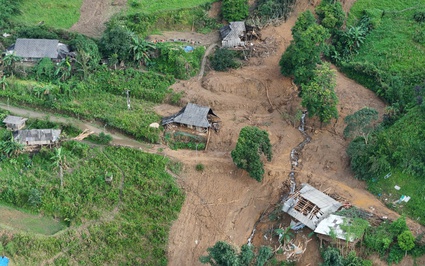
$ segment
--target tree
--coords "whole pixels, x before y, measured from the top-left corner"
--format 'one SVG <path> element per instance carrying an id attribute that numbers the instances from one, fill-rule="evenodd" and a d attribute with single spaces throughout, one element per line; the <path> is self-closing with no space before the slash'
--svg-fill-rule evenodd
<path id="1" fill-rule="evenodd" d="M 119 61 L 130 59 L 130 54 L 132 38 L 132 33 L 123 25 L 116 21 L 111 21 L 113 22 L 108 23 L 107 27 L 102 36 L 99 43 L 101 52 L 103 53 L 103 56 L 108 58 L 114 54 L 117 54 Z"/>
<path id="2" fill-rule="evenodd" d="M 314 71 L 317 64 L 321 62 L 320 57 L 325 47 L 325 42 L 330 36 L 329 31 L 322 26 L 317 24 L 313 15 L 309 10 L 301 14 L 292 30 L 293 40 L 282 56 L 279 64 L 281 68 L 281 73 L 285 76 L 293 76 L 295 84 L 307 84 L 314 76 Z"/>
<path id="3" fill-rule="evenodd" d="M 340 253 L 340 252 L 337 248 L 333 248 L 329 246 L 322 254 L 322 257 L 324 261 L 322 265 L 321 263 L 321 266 L 343 266 L 343 257 Z"/>
<path id="4" fill-rule="evenodd" d="M 13 71 L 15 70 L 15 63 L 21 61 L 21 58 L 12 53 L 13 54 L 8 54 L 4 56 L 3 61 L 2 59 L 5 74 L 13 75 Z"/>
<path id="5" fill-rule="evenodd" d="M 335 71 L 330 68 L 330 64 L 326 63 L 322 65 L 319 65 L 314 72 L 314 76 L 313 80 L 306 85 L 303 85 L 301 96 L 302 98 L 302 106 L 307 108 L 308 113 L 310 117 L 317 115 L 321 123 L 328 123 L 333 118 L 338 118 L 338 112 L 336 107 L 338 103 L 338 99 L 334 89 L 336 85 L 336 78 Z"/>
<path id="6" fill-rule="evenodd" d="M 244 20 L 249 14 L 249 10 L 248 1 L 246 0 L 223 0 L 221 9 L 223 17 L 225 20 L 230 22 L 233 21 L 237 21 Z"/>
<path id="7" fill-rule="evenodd" d="M 273 256 L 273 252 L 271 248 L 268 246 L 261 246 L 258 252 L 258 254 L 256 260 L 255 266 L 261 266 L 265 265 L 266 262 Z"/>
<path id="8" fill-rule="evenodd" d="M 133 60 L 138 63 L 139 63 L 139 65 L 145 64 L 150 61 L 150 56 L 149 52 L 155 49 L 155 46 L 151 44 L 143 39 L 142 39 L 137 36 L 132 36 L 132 42 L 130 46 L 131 51 L 130 49 L 132 56 L 133 54 Z"/>
<path id="9" fill-rule="evenodd" d="M 55 149 L 55 153 L 51 158 L 51 159 L 53 162 L 53 166 L 54 166 L 59 169 L 60 186 L 62 190 L 64 184 L 63 179 L 63 170 L 64 160 L 64 156 L 62 153 L 62 147 Z"/>
<path id="10" fill-rule="evenodd" d="M 267 132 L 259 129 L 260 128 L 247 126 L 241 129 L 236 147 L 231 153 L 232 158 L 237 167 L 246 170 L 252 178 L 256 179 L 257 181 L 261 182 L 263 177 L 264 171 L 263 164 L 260 157 L 260 154 L 264 154 L 270 162 L 272 158 L 272 152 L 269 137 Z"/>
<path id="11" fill-rule="evenodd" d="M 246 244 L 241 247 L 241 251 L 239 255 L 239 264 L 242 266 L 249 266 L 255 257 L 254 248 L 252 245 L 248 245 Z"/>
<path id="12" fill-rule="evenodd" d="M 344 131 L 344 137 L 348 138 L 353 137 L 361 136 L 364 140 L 366 145 L 368 144 L 369 135 L 373 132 L 374 129 L 373 122 L 378 119 L 378 112 L 372 108 L 366 107 L 361 109 L 353 114 L 345 117 L 344 121 L 347 125 Z"/>
<path id="13" fill-rule="evenodd" d="M 55 73 L 56 76 L 60 78 L 58 79 L 63 82 L 70 78 L 71 74 L 72 67 L 69 61 L 69 57 L 66 57 L 66 58 L 57 64 L 57 67 Z"/>
<path id="14" fill-rule="evenodd" d="M 210 60 L 210 63 L 213 69 L 217 71 L 226 71 L 230 68 L 236 68 L 240 65 L 234 60 L 235 54 L 235 52 L 226 48 L 222 48 L 216 50 L 213 56 Z"/>
<path id="15" fill-rule="evenodd" d="M 414 248 L 415 244 L 415 239 L 413 235 L 410 230 L 407 230 L 398 235 L 397 239 L 399 247 L 403 250 L 405 251 L 405 256 L 407 255 L 407 251 L 408 251 Z"/>
<path id="16" fill-rule="evenodd" d="M 318 16 L 320 20 L 321 25 L 328 29 L 333 30 L 339 29 L 344 23 L 345 18 L 345 14 L 343 9 L 341 3 L 337 1 L 330 1 L 322 0 L 321 2 L 316 9 L 316 13 Z"/>
<path id="17" fill-rule="evenodd" d="M 225 266 L 233 266 L 237 265 L 238 261 L 237 253 L 234 247 L 227 243 L 222 241 L 218 241 L 213 247 L 209 247 L 207 250 L 208 254 L 207 256 L 203 256 L 199 258 L 200 262 L 204 264 L 209 263 L 210 265 Z"/>

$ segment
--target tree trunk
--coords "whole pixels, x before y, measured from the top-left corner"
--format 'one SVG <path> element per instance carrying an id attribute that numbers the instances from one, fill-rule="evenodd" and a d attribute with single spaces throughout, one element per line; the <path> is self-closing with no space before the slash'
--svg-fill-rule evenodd
<path id="1" fill-rule="evenodd" d="M 59 172 L 60 184 L 60 188 L 63 189 L 63 170 L 62 165 L 59 165 Z"/>

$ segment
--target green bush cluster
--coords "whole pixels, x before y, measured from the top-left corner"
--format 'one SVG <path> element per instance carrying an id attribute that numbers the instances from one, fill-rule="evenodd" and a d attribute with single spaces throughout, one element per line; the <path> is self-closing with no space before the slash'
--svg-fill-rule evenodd
<path id="1" fill-rule="evenodd" d="M 222 3 L 221 10 L 223 18 L 228 22 L 239 21 L 243 20 L 248 17 L 249 13 L 249 8 L 248 1 L 246 0 L 223 0 Z"/>
<path id="2" fill-rule="evenodd" d="M 212 68 L 217 71 L 226 71 L 230 68 L 234 69 L 239 67 L 241 65 L 236 61 L 235 60 L 236 56 L 236 52 L 228 49 L 226 48 L 221 48 L 216 50 L 214 54 L 210 59 L 210 63 Z"/>
<path id="3" fill-rule="evenodd" d="M 248 20 L 250 23 L 257 21 L 257 17 L 261 22 L 258 24 L 263 24 L 275 19 L 282 19 L 286 20 L 288 17 L 295 3 L 295 0 L 260 0 L 256 2 L 255 8 Z"/>

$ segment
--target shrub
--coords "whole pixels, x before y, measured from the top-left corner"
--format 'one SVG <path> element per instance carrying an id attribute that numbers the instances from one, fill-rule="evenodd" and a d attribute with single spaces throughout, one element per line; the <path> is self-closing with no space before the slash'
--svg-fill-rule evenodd
<path id="1" fill-rule="evenodd" d="M 210 59 L 210 63 L 213 69 L 217 71 L 226 71 L 230 68 L 238 68 L 240 65 L 234 60 L 235 56 L 235 52 L 226 48 L 222 48 L 216 50 L 213 57 Z"/>
<path id="2" fill-rule="evenodd" d="M 318 16 L 320 20 L 321 25 L 328 29 L 335 30 L 339 28 L 344 24 L 345 18 L 345 14 L 342 8 L 342 7 L 341 3 L 337 1 L 333 3 L 331 3 L 328 1 L 321 1 L 321 2 L 316 9 L 316 13 Z"/>
<path id="3" fill-rule="evenodd" d="M 196 170 L 202 172 L 204 169 L 205 168 L 203 164 L 200 163 L 196 165 Z"/>
<path id="4" fill-rule="evenodd" d="M 416 22 L 425 22 L 425 11 L 416 11 L 413 17 Z"/>

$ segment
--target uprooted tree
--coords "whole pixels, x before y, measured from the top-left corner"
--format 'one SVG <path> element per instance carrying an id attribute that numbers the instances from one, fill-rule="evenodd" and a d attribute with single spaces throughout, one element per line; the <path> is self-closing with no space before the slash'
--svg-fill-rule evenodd
<path id="1" fill-rule="evenodd" d="M 260 155 L 264 154 L 270 162 L 272 158 L 272 152 L 269 137 L 267 132 L 255 127 L 248 126 L 241 129 L 236 147 L 231 153 L 232 158 L 237 167 L 246 170 L 252 178 L 256 179 L 257 181 L 261 182 L 264 174 L 264 170 Z"/>

